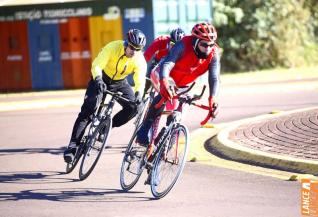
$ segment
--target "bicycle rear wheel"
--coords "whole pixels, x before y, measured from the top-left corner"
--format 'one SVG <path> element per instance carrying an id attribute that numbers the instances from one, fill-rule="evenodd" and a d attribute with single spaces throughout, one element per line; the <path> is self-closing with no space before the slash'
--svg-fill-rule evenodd
<path id="1" fill-rule="evenodd" d="M 143 171 L 144 167 L 143 161 L 146 153 L 147 148 L 139 145 L 136 141 L 136 133 L 135 133 L 130 141 L 125 153 L 122 163 L 120 175 L 120 183 L 123 190 L 127 191 L 133 188 L 138 181 Z"/>
<path id="2" fill-rule="evenodd" d="M 152 193 L 155 198 L 161 198 L 168 194 L 175 184 L 180 176 L 184 167 L 186 161 L 186 157 L 188 152 L 188 132 L 187 128 L 183 125 L 179 125 L 177 128 L 173 129 L 170 138 L 166 142 L 166 144 L 161 147 L 161 149 L 156 157 L 153 170 L 152 171 L 150 184 Z"/>
<path id="3" fill-rule="evenodd" d="M 80 180 L 84 180 L 85 179 L 90 175 L 97 163 L 105 147 L 108 136 L 111 128 L 111 124 L 112 120 L 108 115 L 106 119 L 99 124 L 94 131 L 91 137 L 88 137 L 86 145 L 87 147 L 85 151 L 84 156 L 82 160 L 79 172 L 79 176 Z M 99 142 L 99 135 L 104 134 L 103 140 Z"/>

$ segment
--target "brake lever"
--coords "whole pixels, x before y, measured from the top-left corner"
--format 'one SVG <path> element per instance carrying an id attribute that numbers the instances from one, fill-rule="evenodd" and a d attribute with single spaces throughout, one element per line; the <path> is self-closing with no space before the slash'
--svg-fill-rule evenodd
<path id="1" fill-rule="evenodd" d="M 200 125 L 201 123 L 201 126 L 205 125 L 210 119 L 214 119 L 217 115 L 219 111 L 219 108 L 217 103 L 214 103 L 213 106 L 213 112 L 209 111 L 209 112 L 205 119 L 202 121 L 201 121 Z"/>

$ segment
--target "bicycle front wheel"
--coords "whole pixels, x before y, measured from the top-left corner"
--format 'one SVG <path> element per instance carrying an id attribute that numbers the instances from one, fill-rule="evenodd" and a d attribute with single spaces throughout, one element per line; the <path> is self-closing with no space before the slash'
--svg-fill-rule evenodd
<path id="1" fill-rule="evenodd" d="M 69 163 L 67 163 L 66 168 L 66 172 L 67 174 L 72 172 L 76 166 L 79 161 L 85 150 L 85 144 L 82 144 L 82 142 L 77 150 L 73 161 Z"/>
<path id="2" fill-rule="evenodd" d="M 166 142 L 161 148 L 161 149 L 156 157 L 153 170 L 152 171 L 150 184 L 152 193 L 155 198 L 161 198 L 168 194 L 175 184 L 180 176 L 184 167 L 186 161 L 186 157 L 188 152 L 188 132 L 187 128 L 183 125 L 179 125 L 178 127 L 172 130 L 170 138 Z"/>
<path id="3" fill-rule="evenodd" d="M 83 159 L 82 160 L 79 172 L 79 176 L 80 180 L 84 180 L 85 179 L 90 175 L 97 163 L 105 147 L 107 140 L 111 127 L 112 121 L 110 117 L 106 117 L 106 119 L 99 124 L 96 128 L 91 136 L 87 138 L 86 148 Z M 100 135 L 105 135 L 101 138 Z"/>
<path id="4" fill-rule="evenodd" d="M 133 188 L 139 179 L 141 175 L 144 168 L 143 162 L 146 151 L 147 148 L 139 145 L 136 141 L 136 133 L 135 133 L 130 141 L 130 142 L 126 150 L 122 163 L 120 175 L 120 183 L 123 190 L 127 191 Z"/>
<path id="5" fill-rule="evenodd" d="M 135 128 L 134 133 L 135 135 L 135 133 L 140 127 L 144 120 L 147 113 L 148 112 L 151 101 L 151 98 L 150 97 L 146 97 L 148 98 L 144 99 L 142 107 L 136 116 L 134 122 Z"/>
<path id="6" fill-rule="evenodd" d="M 67 163 L 66 168 L 66 173 L 71 173 L 74 169 L 81 158 L 85 151 L 86 143 L 88 134 L 91 124 L 90 122 L 85 128 L 85 130 L 79 146 L 77 150 L 73 161 L 69 163 Z"/>

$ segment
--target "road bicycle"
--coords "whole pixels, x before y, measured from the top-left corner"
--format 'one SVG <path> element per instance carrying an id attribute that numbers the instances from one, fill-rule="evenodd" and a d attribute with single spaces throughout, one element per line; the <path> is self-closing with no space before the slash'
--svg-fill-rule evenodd
<path id="1" fill-rule="evenodd" d="M 108 137 L 110 133 L 112 125 L 112 117 L 111 117 L 116 100 L 122 100 L 131 103 L 136 104 L 135 102 L 123 97 L 121 92 L 117 92 L 117 93 L 106 90 L 103 96 L 102 101 L 98 108 L 94 114 L 92 120 L 88 125 L 85 130 L 84 136 L 83 136 L 79 146 L 76 151 L 75 156 L 72 162 L 68 163 L 66 167 L 66 173 L 69 173 L 73 171 L 82 156 L 83 156 L 80 167 L 79 172 L 79 179 L 82 180 L 86 179 L 91 173 L 94 169 L 106 145 Z M 107 94 L 111 96 L 110 100 L 106 104 L 105 102 Z"/>
<path id="2" fill-rule="evenodd" d="M 120 174 L 120 183 L 123 190 L 127 191 L 133 188 L 138 181 L 145 168 L 148 175 L 145 184 L 150 184 L 152 195 L 156 198 L 161 198 L 168 194 L 176 183 L 181 174 L 185 164 L 189 145 L 189 133 L 187 128 L 185 125 L 181 124 L 182 110 L 185 104 L 194 105 L 204 109 L 208 109 L 207 106 L 195 104 L 194 101 L 199 100 L 203 94 L 206 86 L 204 86 L 200 95 L 196 95 L 192 97 L 186 94 L 191 90 L 194 84 L 194 82 L 188 89 L 177 94 L 178 106 L 175 110 L 169 111 L 163 111 L 162 114 L 157 117 L 152 126 L 150 131 L 151 137 L 151 143 L 146 147 L 140 145 L 136 140 L 136 130 L 134 133 L 127 147 L 122 163 Z M 159 122 L 162 115 L 168 115 L 166 125 L 161 129 L 159 134 L 157 136 L 157 131 L 159 127 Z"/>
<path id="3" fill-rule="evenodd" d="M 141 125 L 144 119 L 146 114 L 147 114 L 149 107 L 151 104 L 154 98 L 156 92 L 154 88 L 152 83 L 149 85 L 151 85 L 144 97 L 143 97 L 141 105 L 139 107 L 138 112 L 133 123 L 135 125 L 133 133 L 133 135 L 137 132 Z M 151 82 L 152 81 L 148 78 L 145 79 L 148 80 Z"/>

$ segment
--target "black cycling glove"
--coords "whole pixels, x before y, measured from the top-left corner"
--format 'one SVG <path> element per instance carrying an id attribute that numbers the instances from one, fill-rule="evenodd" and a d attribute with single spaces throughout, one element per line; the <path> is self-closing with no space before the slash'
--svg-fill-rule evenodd
<path id="1" fill-rule="evenodd" d="M 95 78 L 95 82 L 97 90 L 102 93 L 103 93 L 107 90 L 107 86 L 103 80 L 101 76 L 96 76 Z"/>
<path id="2" fill-rule="evenodd" d="M 136 104 L 140 104 L 142 101 L 142 95 L 138 90 L 135 94 L 135 100 Z"/>

